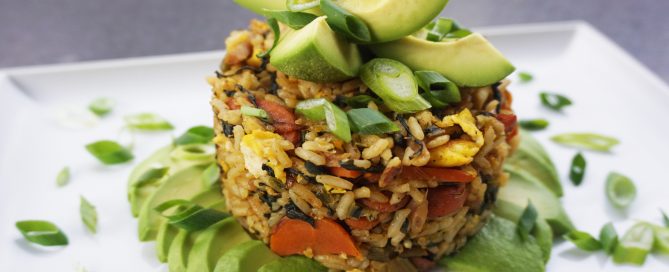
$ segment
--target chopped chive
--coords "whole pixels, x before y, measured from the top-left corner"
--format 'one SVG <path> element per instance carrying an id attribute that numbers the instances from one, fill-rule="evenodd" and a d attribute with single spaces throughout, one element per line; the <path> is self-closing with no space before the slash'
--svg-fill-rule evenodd
<path id="1" fill-rule="evenodd" d="M 445 36 L 453 30 L 454 23 L 452 19 L 442 18 L 438 18 L 438 19 L 428 24 L 425 28 L 427 31 L 427 36 L 426 38 L 428 41 L 437 42 L 441 41 Z"/>
<path id="2" fill-rule="evenodd" d="M 295 12 L 302 11 L 318 7 L 320 5 L 320 1 L 318 0 L 287 0 L 286 3 L 288 10 Z"/>
<path id="3" fill-rule="evenodd" d="M 56 181 L 57 186 L 62 187 L 68 184 L 70 180 L 71 176 L 69 167 L 63 167 L 59 172 L 57 176 Z"/>
<path id="4" fill-rule="evenodd" d="M 582 182 L 583 178 L 585 174 L 586 166 L 586 161 L 584 157 L 581 152 L 579 152 L 573 157 L 570 169 L 570 171 L 569 175 L 570 179 L 575 186 L 579 186 Z"/>
<path id="5" fill-rule="evenodd" d="M 457 29 L 459 30 L 455 30 L 448 33 L 445 38 L 456 39 L 458 39 L 463 38 L 472 34 L 472 33 L 473 32 L 468 29 Z"/>
<path id="6" fill-rule="evenodd" d="M 558 111 L 562 110 L 563 108 L 567 106 L 572 105 L 572 101 L 568 98 L 562 95 L 558 94 L 545 92 L 541 92 L 540 94 L 540 98 L 543 105 L 551 109 Z"/>
<path id="7" fill-rule="evenodd" d="M 620 143 L 620 141 L 612 137 L 591 133 L 566 133 L 552 136 L 551 140 L 559 144 L 571 147 L 580 148 L 603 152 L 607 152 L 616 145 Z"/>
<path id="8" fill-rule="evenodd" d="M 202 175 L 202 179 L 205 185 L 209 187 L 218 184 L 220 177 L 220 169 L 217 163 L 212 163 L 203 171 Z"/>
<path id="9" fill-rule="evenodd" d="M 136 130 L 153 131 L 171 130 L 174 128 L 171 123 L 159 116 L 155 114 L 151 113 L 141 113 L 125 116 L 125 121 L 128 127 Z"/>
<path id="10" fill-rule="evenodd" d="M 352 130 L 361 134 L 381 134 L 399 131 L 399 127 L 379 111 L 367 108 L 351 109 L 347 112 Z"/>
<path id="11" fill-rule="evenodd" d="M 244 115 L 249 116 L 256 117 L 267 120 L 269 116 L 265 110 L 257 108 L 246 106 L 245 105 L 241 107 L 241 114 Z"/>
<path id="12" fill-rule="evenodd" d="M 653 251 L 666 255 L 669 255 L 669 228 L 658 226 L 653 225 L 654 238 Z"/>
<path id="13" fill-rule="evenodd" d="M 331 133 L 346 142 L 350 142 L 351 136 L 350 125 L 346 113 L 332 103 L 322 98 L 312 99 L 300 101 L 296 106 L 296 112 L 304 116 L 309 119 L 317 121 L 325 120 Z"/>
<path id="14" fill-rule="evenodd" d="M 527 72 L 519 72 L 518 75 L 520 82 L 525 83 L 529 82 L 533 80 L 533 75 Z"/>
<path id="15" fill-rule="evenodd" d="M 138 179 L 137 179 L 133 185 L 134 186 L 138 186 L 138 187 L 156 182 L 166 176 L 169 171 L 169 167 L 153 167 L 141 174 Z"/>
<path id="16" fill-rule="evenodd" d="M 600 231 L 599 238 L 600 242 L 605 253 L 609 255 L 613 254 L 618 242 L 618 236 L 616 231 L 612 223 L 608 223 L 604 225 Z"/>
<path id="17" fill-rule="evenodd" d="M 169 223 L 177 227 L 190 231 L 195 231 L 204 229 L 230 216 L 226 213 L 217 210 L 206 208 L 186 200 L 178 199 L 176 200 L 171 200 L 158 205 L 154 210 L 160 213 L 163 217 L 167 218 Z M 169 210 L 174 210 L 174 213 L 164 213 Z"/>
<path id="18" fill-rule="evenodd" d="M 564 238 L 570 241 L 580 249 L 586 251 L 596 251 L 602 249 L 602 244 L 598 241 L 591 235 L 585 232 L 580 231 L 576 230 L 573 230 L 568 233 L 564 235 Z"/>
<path id="19" fill-rule="evenodd" d="M 625 176 L 619 173 L 615 172 L 611 172 L 607 177 L 606 182 L 606 194 L 610 202 L 617 207 L 621 208 L 625 208 L 629 206 L 633 201 L 636 197 L 636 188 L 632 180 Z"/>
<path id="20" fill-rule="evenodd" d="M 98 217 L 96 209 L 91 203 L 82 196 L 80 196 L 80 216 L 82 221 L 87 228 L 91 233 L 96 233 L 97 229 L 97 223 Z"/>
<path id="21" fill-rule="evenodd" d="M 41 220 L 28 220 L 24 221 L 20 221 L 16 222 L 16 226 L 26 240 L 30 241 L 30 242 L 44 246 L 61 246 L 68 245 L 68 238 L 57 226 L 50 222 Z"/>
<path id="22" fill-rule="evenodd" d="M 383 100 L 385 105 L 390 109 L 398 113 L 410 113 L 430 108 L 431 104 L 418 94 L 418 83 L 410 68 L 400 62 L 394 60 L 382 58 L 376 58 L 363 65 L 360 72 L 360 78 L 371 90 Z"/>
<path id="23" fill-rule="evenodd" d="M 538 130 L 542 130 L 548 127 L 549 123 L 547 120 L 543 119 L 533 119 L 529 120 L 522 120 L 518 122 L 521 127 L 527 130 L 535 131 Z"/>
<path id="24" fill-rule="evenodd" d="M 355 16 L 344 9 L 335 4 L 335 1 L 329 0 L 320 0 L 320 9 L 327 17 L 326 21 L 332 29 L 342 34 L 355 41 L 365 43 L 371 41 L 371 34 L 369 29 L 365 22 Z"/>
<path id="25" fill-rule="evenodd" d="M 115 105 L 115 101 L 111 99 L 107 98 L 99 98 L 94 100 L 89 104 L 88 109 L 95 114 L 100 117 L 104 116 L 110 113 Z"/>
<path id="26" fill-rule="evenodd" d="M 529 200 L 526 207 L 518 221 L 517 225 L 519 234 L 523 240 L 526 240 L 534 228 L 538 215 L 538 213 L 532 203 Z"/>
<path id="27" fill-rule="evenodd" d="M 435 108 L 443 108 L 449 105 L 461 102 L 461 96 L 460 91 L 457 85 L 447 79 L 439 73 L 432 71 L 417 71 L 414 73 L 418 86 L 425 92 L 420 95 L 424 98 Z"/>
<path id="28" fill-rule="evenodd" d="M 613 255 L 613 262 L 620 264 L 625 263 L 629 264 L 642 265 L 645 261 L 648 254 L 651 250 L 654 242 L 654 234 L 652 228 L 649 224 L 643 222 L 639 222 L 626 231 L 615 248 Z"/>
<path id="29" fill-rule="evenodd" d="M 271 29 L 274 35 L 274 40 L 272 45 L 271 48 L 264 52 L 257 54 L 258 59 L 259 58 L 264 58 L 270 55 L 271 51 L 276 47 L 280 39 L 281 34 L 277 19 L 273 18 L 274 17 L 270 17 L 266 20 Z"/>
<path id="30" fill-rule="evenodd" d="M 312 21 L 317 18 L 317 16 L 309 13 L 298 12 L 294 12 L 281 10 L 272 10 L 264 9 L 264 14 L 269 17 L 274 18 L 279 22 L 284 24 L 293 29 L 301 29 Z"/>
<path id="31" fill-rule="evenodd" d="M 107 165 L 118 164 L 126 162 L 132 160 L 134 157 L 132 153 L 127 149 L 116 142 L 108 140 L 102 140 L 86 145 L 86 149 L 101 162 Z"/>
<path id="32" fill-rule="evenodd" d="M 373 101 L 378 105 L 383 103 L 383 101 L 377 98 L 372 97 L 368 95 L 356 95 L 358 96 L 349 97 L 345 98 L 344 103 L 353 108 L 365 108 L 368 106 L 369 102 Z"/>
<path id="33" fill-rule="evenodd" d="M 665 227 L 669 227 L 669 216 L 667 216 L 667 214 L 662 210 L 660 210 L 661 214 L 662 214 L 663 220 Z"/>
<path id="34" fill-rule="evenodd" d="M 214 131 L 211 127 L 205 126 L 196 126 L 189 129 L 182 135 L 175 139 L 175 145 L 199 144 L 205 144 L 211 142 L 215 135 Z"/>

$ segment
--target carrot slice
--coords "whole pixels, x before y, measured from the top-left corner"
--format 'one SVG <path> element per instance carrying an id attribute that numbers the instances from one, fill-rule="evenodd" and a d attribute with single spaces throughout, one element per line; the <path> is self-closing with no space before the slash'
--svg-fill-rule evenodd
<path id="1" fill-rule="evenodd" d="M 350 178 L 354 179 L 357 178 L 362 175 L 362 172 L 353 170 L 351 170 L 341 167 L 329 167 L 329 170 L 333 175 L 344 178 Z"/>
<path id="2" fill-rule="evenodd" d="M 232 97 L 229 97 L 225 99 L 225 103 L 228 107 L 229 109 L 233 110 L 237 110 L 241 108 L 234 100 Z"/>
<path id="3" fill-rule="evenodd" d="M 377 202 L 370 199 L 365 198 L 360 200 L 362 203 L 364 205 L 371 209 L 373 209 L 383 213 L 396 211 L 404 207 L 408 204 L 410 198 L 409 196 L 405 196 L 405 198 L 400 201 L 401 202 L 395 204 L 391 204 L 388 202 Z"/>
<path id="4" fill-rule="evenodd" d="M 270 249 L 278 255 L 285 256 L 296 254 L 302 254 L 304 251 L 313 246 L 316 241 L 316 231 L 310 224 L 304 221 L 295 219 L 284 218 L 275 228 L 270 238 Z"/>
<path id="5" fill-rule="evenodd" d="M 439 182 L 462 182 L 464 183 L 472 181 L 475 177 L 475 176 L 467 172 L 462 170 L 449 168 L 427 167 L 403 167 L 401 172 L 400 178 L 404 179 L 425 180 L 435 180 Z"/>
<path id="6" fill-rule="evenodd" d="M 363 230 L 369 230 L 375 227 L 379 222 L 378 220 L 370 220 L 366 218 L 361 218 L 357 219 L 351 218 L 347 218 L 349 219 L 345 219 L 345 223 L 352 229 Z"/>
<path id="7" fill-rule="evenodd" d="M 299 127 L 295 123 L 296 119 L 294 113 L 289 109 L 277 103 L 262 99 L 258 99 L 257 102 L 258 107 L 266 111 L 272 121 L 277 133 L 281 135 L 288 140 L 296 144 L 299 142 Z"/>
<path id="8" fill-rule="evenodd" d="M 463 183 L 458 186 L 441 186 L 428 189 L 427 197 L 428 203 L 428 217 L 433 218 L 445 216 L 454 213 L 463 207 L 469 193 L 467 188 Z"/>
<path id="9" fill-rule="evenodd" d="M 313 248 L 315 255 L 322 255 L 339 254 L 344 253 L 349 256 L 357 257 L 361 257 L 361 254 L 350 235 L 341 225 L 330 219 L 325 218 L 316 221 L 316 243 Z"/>

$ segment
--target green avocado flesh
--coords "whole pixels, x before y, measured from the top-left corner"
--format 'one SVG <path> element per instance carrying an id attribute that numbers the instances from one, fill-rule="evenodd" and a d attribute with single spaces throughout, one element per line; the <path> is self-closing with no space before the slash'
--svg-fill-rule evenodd
<path id="1" fill-rule="evenodd" d="M 293 256 L 284 257 L 265 264 L 261 268 L 256 271 L 261 272 L 295 272 L 299 271 L 320 272 L 325 272 L 329 270 L 316 261 L 302 256 L 293 255 Z"/>
<path id="2" fill-rule="evenodd" d="M 555 166 L 542 146 L 527 132 L 521 132 L 521 143 L 513 155 L 506 159 L 506 167 L 516 172 L 524 171 L 526 173 L 534 176 L 553 192 L 556 196 L 561 197 L 563 194 L 563 189 Z"/>
<path id="3" fill-rule="evenodd" d="M 251 240 L 236 246 L 223 255 L 218 261 L 214 271 L 217 272 L 237 272 L 256 271 L 265 264 L 280 258 L 280 257 L 273 253 L 263 242 L 256 240 Z"/>
<path id="4" fill-rule="evenodd" d="M 366 23 L 372 35 L 372 43 L 386 42 L 396 40 L 413 33 L 419 30 L 440 14 L 449 1 L 447 0 L 419 0 L 409 1 L 387 0 L 339 0 L 333 2 L 362 20 Z"/>
<path id="5" fill-rule="evenodd" d="M 533 272 L 545 270 L 542 251 L 536 240 L 533 236 L 528 236 L 528 239 L 522 240 L 517 231 L 517 226 L 512 222 L 501 217 L 493 216 L 477 235 L 470 239 L 464 247 L 455 255 L 441 259 L 439 263 L 450 271 L 471 272 Z"/>
<path id="6" fill-rule="evenodd" d="M 187 272 L 202 272 L 213 271 L 217 262 L 224 254 L 237 245 L 245 242 L 251 239 L 247 233 L 243 229 L 233 218 L 227 218 L 222 221 L 217 223 L 202 231 L 195 240 L 192 248 L 188 256 L 187 267 Z"/>
<path id="7" fill-rule="evenodd" d="M 544 262 L 548 261 L 552 250 L 553 240 L 553 235 L 552 230 L 545 220 L 541 218 L 537 218 L 532 234 L 535 238 L 544 256 Z M 496 203 L 494 210 L 495 215 L 513 222 L 518 222 L 524 211 L 525 207 L 521 207 L 513 203 L 499 199 Z"/>
<path id="8" fill-rule="evenodd" d="M 275 10 L 286 10 L 286 0 L 233 0 L 235 3 L 256 13 L 262 15 L 264 14 L 264 9 Z"/>
<path id="9" fill-rule="evenodd" d="M 131 210 L 134 217 L 138 217 L 142 205 L 159 186 L 166 177 L 167 175 L 161 179 L 155 182 L 138 186 L 138 180 L 142 175 L 153 167 L 158 166 L 167 166 L 170 162 L 170 157 L 169 155 L 173 149 L 173 145 L 169 145 L 158 150 L 149 157 L 134 168 L 129 177 L 128 184 L 128 198 L 131 205 Z"/>
<path id="10" fill-rule="evenodd" d="M 408 36 L 396 41 L 372 45 L 369 47 L 377 56 L 397 60 L 408 66 L 413 70 L 432 70 L 440 73 L 459 86 L 473 87 L 486 86 L 493 84 L 503 79 L 515 70 L 514 66 L 494 47 L 481 34 L 475 33 L 463 38 L 451 41 L 432 42 L 412 36 Z"/>
<path id="11" fill-rule="evenodd" d="M 356 45 L 348 42 L 332 30 L 325 21 L 325 17 L 319 17 L 301 29 L 289 32 L 282 36 L 278 44 L 271 53 L 270 62 L 276 69 L 288 75 L 309 81 L 320 82 L 336 82 L 352 78 L 357 75 L 362 64 L 360 54 Z"/>

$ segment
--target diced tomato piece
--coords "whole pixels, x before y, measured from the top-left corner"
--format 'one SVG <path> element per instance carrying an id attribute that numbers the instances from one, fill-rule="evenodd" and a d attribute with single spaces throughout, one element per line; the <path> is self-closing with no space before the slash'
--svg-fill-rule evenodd
<path id="1" fill-rule="evenodd" d="M 507 135 L 511 133 L 517 125 L 517 118 L 515 114 L 497 114 L 497 119 L 504 124 Z"/>

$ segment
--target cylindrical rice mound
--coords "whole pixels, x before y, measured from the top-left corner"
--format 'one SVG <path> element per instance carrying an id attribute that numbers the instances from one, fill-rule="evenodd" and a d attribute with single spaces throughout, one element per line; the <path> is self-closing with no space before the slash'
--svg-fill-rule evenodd
<path id="1" fill-rule="evenodd" d="M 286 217 L 309 220 L 330 219 L 339 224 L 349 233 L 362 256 L 358 258 L 344 254 L 316 255 L 311 249 L 301 253 L 335 270 L 384 271 L 385 264 L 396 258 L 407 258 L 420 267 L 427 266 L 442 256 L 453 253 L 483 226 L 495 201 L 497 190 L 507 180 L 501 165 L 517 143 L 517 127 L 504 124 L 505 117 L 514 116 L 511 110 L 511 95 L 506 89 L 506 80 L 492 86 L 477 88 L 461 88 L 462 102 L 451 107 L 398 115 L 371 101 L 367 107 L 382 111 L 401 128 L 398 133 L 378 135 L 352 135 L 352 141 L 347 143 L 330 134 L 324 121 L 314 122 L 292 112 L 299 101 L 314 98 L 326 98 L 346 110 L 350 108 L 340 101 L 352 96 L 373 93 L 358 79 L 337 83 L 322 84 L 298 80 L 275 70 L 271 64 L 255 56 L 271 46 L 273 35 L 267 25 L 253 20 L 248 30 L 235 31 L 226 39 L 227 51 L 219 72 L 208 80 L 213 90 L 212 106 L 215 114 L 217 160 L 223 170 L 223 191 L 230 211 L 250 234 L 269 244 L 274 228 Z M 428 167 L 437 156 L 455 146 L 468 147 L 471 154 L 449 159 L 453 169 L 463 170 L 475 178 L 466 183 L 445 182 L 415 179 L 397 174 L 405 167 Z M 462 208 L 433 216 L 430 196 L 443 189 L 464 199 Z M 242 106 L 276 109 L 283 113 L 269 120 L 240 114 Z M 327 170 L 333 167 L 356 169 L 360 177 L 337 177 Z"/>

